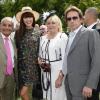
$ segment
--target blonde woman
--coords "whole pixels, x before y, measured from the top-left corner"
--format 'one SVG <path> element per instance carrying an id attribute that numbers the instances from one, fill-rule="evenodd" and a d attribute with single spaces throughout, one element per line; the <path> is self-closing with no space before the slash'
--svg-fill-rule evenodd
<path id="1" fill-rule="evenodd" d="M 46 18 L 45 23 L 46 27 L 47 25 L 48 34 L 45 34 L 47 35 L 41 37 L 40 42 L 40 46 L 39 59 L 39 63 L 41 66 L 42 80 L 43 94 L 43 98 L 49 100 L 67 100 L 66 97 L 64 84 L 62 81 L 62 84 L 60 88 L 57 88 L 55 85 L 57 79 L 59 75 L 60 70 L 62 69 L 63 59 L 65 51 L 65 49 L 67 41 L 67 36 L 66 34 L 62 32 L 62 24 L 60 19 L 57 15 L 53 14 L 51 14 Z"/>

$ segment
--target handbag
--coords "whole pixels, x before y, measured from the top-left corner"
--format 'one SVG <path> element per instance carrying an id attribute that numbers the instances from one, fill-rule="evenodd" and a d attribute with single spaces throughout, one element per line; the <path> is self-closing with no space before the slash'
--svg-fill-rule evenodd
<path id="1" fill-rule="evenodd" d="M 43 69 L 44 72 L 50 72 L 51 68 L 50 67 L 50 63 L 43 63 L 43 65 L 42 63 L 40 67 Z"/>

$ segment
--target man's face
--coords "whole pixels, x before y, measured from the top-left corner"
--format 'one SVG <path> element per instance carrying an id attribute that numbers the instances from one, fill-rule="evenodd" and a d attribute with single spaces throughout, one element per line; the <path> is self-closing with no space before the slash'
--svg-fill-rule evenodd
<path id="1" fill-rule="evenodd" d="M 47 34 L 47 26 L 45 25 L 41 25 L 40 28 L 41 34 L 43 35 Z"/>
<path id="2" fill-rule="evenodd" d="M 71 12 L 68 12 L 66 17 L 68 26 L 70 30 L 70 31 L 74 31 L 76 29 L 81 25 L 82 21 L 82 19 L 80 19 L 78 12 L 74 11 L 69 11 Z"/>
<path id="3" fill-rule="evenodd" d="M 84 15 L 84 22 L 87 26 L 88 24 L 88 22 L 92 16 L 91 14 L 86 11 Z"/>
<path id="4" fill-rule="evenodd" d="M 9 36 L 13 30 L 13 23 L 9 21 L 6 20 L 2 22 L 1 25 L 1 30 L 2 34 L 6 35 L 4 36 Z"/>

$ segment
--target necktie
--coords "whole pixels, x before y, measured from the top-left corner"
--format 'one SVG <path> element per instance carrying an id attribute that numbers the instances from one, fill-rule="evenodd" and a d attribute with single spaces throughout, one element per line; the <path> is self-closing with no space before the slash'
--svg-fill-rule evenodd
<path id="1" fill-rule="evenodd" d="M 7 75 L 11 75 L 13 71 L 13 67 L 11 55 L 11 52 L 9 44 L 9 39 L 7 38 L 5 38 L 5 46 L 7 58 L 7 60 L 6 73 Z"/>

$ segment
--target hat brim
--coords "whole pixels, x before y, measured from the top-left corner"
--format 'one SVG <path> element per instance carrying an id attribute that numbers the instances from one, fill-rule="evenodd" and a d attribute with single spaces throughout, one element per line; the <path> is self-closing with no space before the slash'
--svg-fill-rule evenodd
<path id="1" fill-rule="evenodd" d="M 35 11 L 31 10 L 33 11 L 21 11 L 16 14 L 16 19 L 19 23 L 22 15 L 22 14 L 28 12 L 32 13 L 35 18 L 35 20 L 36 22 L 39 18 L 39 13 Z"/>

